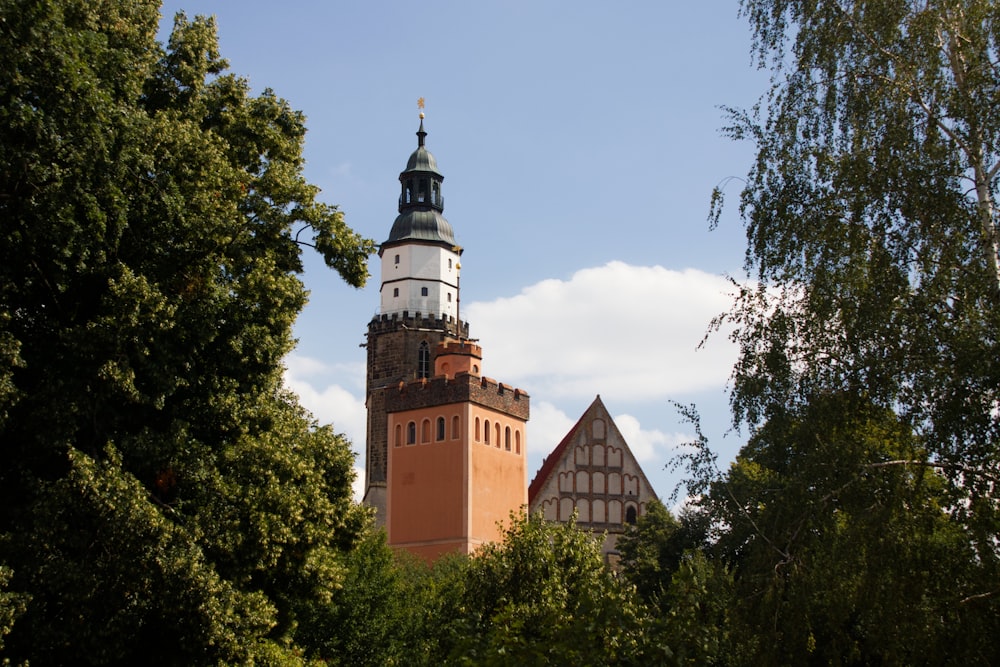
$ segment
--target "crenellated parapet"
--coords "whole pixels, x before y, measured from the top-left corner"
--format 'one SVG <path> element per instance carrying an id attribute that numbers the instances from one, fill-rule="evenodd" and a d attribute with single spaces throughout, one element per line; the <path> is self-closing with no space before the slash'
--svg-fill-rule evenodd
<path id="1" fill-rule="evenodd" d="M 389 333 L 401 330 L 423 330 L 440 331 L 459 338 L 468 338 L 469 332 L 469 325 L 451 316 L 435 315 L 416 312 L 403 311 L 399 312 L 377 314 L 369 323 L 368 328 L 369 334 Z"/>
<path id="2" fill-rule="evenodd" d="M 387 388 L 384 393 L 386 413 L 391 413 L 439 405 L 466 402 L 475 403 L 527 421 L 529 417 L 529 395 L 522 390 L 486 377 L 480 377 L 463 371 L 452 377 L 439 376 L 408 382 L 400 382 L 396 388 Z"/>

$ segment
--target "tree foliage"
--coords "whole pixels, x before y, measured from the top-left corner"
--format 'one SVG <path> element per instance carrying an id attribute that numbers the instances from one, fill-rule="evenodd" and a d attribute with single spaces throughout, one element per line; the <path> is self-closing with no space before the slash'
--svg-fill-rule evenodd
<path id="1" fill-rule="evenodd" d="M 997 485 L 1000 480 L 1000 215 L 995 206 L 1000 169 L 1000 6 L 988 0 L 742 0 L 753 30 L 755 55 L 772 73 L 772 88 L 753 111 L 730 110 L 732 137 L 755 141 L 758 153 L 742 191 L 740 209 L 746 226 L 748 283 L 741 285 L 732 311 L 715 322 L 732 322 L 740 354 L 733 376 L 731 399 L 735 425 L 749 427 L 750 440 L 728 472 L 720 474 L 703 438 L 686 460 L 694 472 L 691 488 L 714 523 L 714 540 L 707 552 L 731 573 L 730 661 L 736 664 L 993 664 L 998 659 L 990 642 L 1000 610 Z M 718 191 L 712 196 L 714 221 L 723 202 Z"/>
<path id="2" fill-rule="evenodd" d="M 350 285 L 362 285 L 373 243 L 355 234 L 302 176 L 303 116 L 269 91 L 253 96 L 247 81 L 226 72 L 211 19 L 177 17 L 168 46 L 157 44 L 158 2 L 4 1 L 0 2 L 0 114 L 3 136 L 0 146 L 0 451 L 0 560 L 6 587 L 1 608 L 7 655 L 48 664 L 191 664 L 296 661 L 296 615 L 306 606 L 331 600 L 345 573 L 341 553 L 352 545 L 367 519 L 350 501 L 353 455 L 331 428 L 318 428 L 281 385 L 282 357 L 292 348 L 291 324 L 307 298 L 298 276 L 305 238 Z"/>
<path id="3" fill-rule="evenodd" d="M 450 587 L 453 607 L 439 607 L 438 632 L 449 638 L 447 644 L 438 644 L 439 656 L 428 652 L 429 664 L 484 665 L 643 664 L 644 640 L 642 611 L 630 588 L 614 577 L 603 561 L 598 538 L 570 523 L 550 524 L 539 515 L 529 517 L 513 515 L 504 529 L 502 541 L 483 545 L 458 573 L 460 585 Z"/>
<path id="4" fill-rule="evenodd" d="M 914 465 L 935 467 L 950 484 L 950 516 L 964 525 L 977 549 L 976 558 L 994 570 L 999 557 L 995 536 L 1000 525 L 995 487 L 1000 477 L 1000 218 L 995 202 L 1000 171 L 1000 66 L 1000 7 L 991 1 L 834 0 L 746 0 L 741 4 L 753 27 L 757 55 L 773 72 L 773 87 L 761 105 L 751 113 L 732 111 L 731 135 L 754 140 L 758 153 L 740 200 L 748 238 L 746 265 L 754 282 L 742 288 L 730 315 L 741 354 L 733 375 L 732 403 L 736 422 L 748 424 L 752 432 L 831 393 L 864 397 L 864 403 L 895 412 L 921 442 Z M 996 613 L 1000 591 L 995 580 L 983 580 L 978 599 Z"/>
<path id="5" fill-rule="evenodd" d="M 971 0 L 941 2 L 745 0 L 743 7 L 753 26 L 758 55 L 774 71 L 774 85 L 764 107 L 751 114 L 733 112 L 732 135 L 754 139 L 759 152 L 740 201 L 748 236 L 747 265 L 759 282 L 744 289 L 732 315 L 742 353 L 734 377 L 733 403 L 736 418 L 757 425 L 769 417 L 771 406 L 801 403 L 826 388 L 867 394 L 874 403 L 895 409 L 927 439 L 927 448 L 947 473 L 977 497 L 985 495 L 998 476 L 996 443 L 1000 434 L 1000 357 L 996 332 L 1000 329 L 1000 219 L 995 203 L 1000 167 L 1000 70 L 997 65 L 1000 36 L 1000 10 L 994 2 Z"/>
<path id="6" fill-rule="evenodd" d="M 992 649 L 975 640 L 996 623 L 991 611 L 969 601 L 995 573 L 989 564 L 977 563 L 969 530 L 949 514 L 954 497 L 935 468 L 918 463 L 925 459 L 916 436 L 890 411 L 873 406 L 862 397 L 831 395 L 815 399 L 806 407 L 772 418 L 753 436 L 723 480 L 717 481 L 704 503 L 721 529 L 711 553 L 728 564 L 735 574 L 731 628 L 735 644 L 747 650 L 743 660 L 749 664 L 851 663 L 856 664 L 944 664 L 950 660 L 965 664 L 989 664 L 997 659 Z"/>

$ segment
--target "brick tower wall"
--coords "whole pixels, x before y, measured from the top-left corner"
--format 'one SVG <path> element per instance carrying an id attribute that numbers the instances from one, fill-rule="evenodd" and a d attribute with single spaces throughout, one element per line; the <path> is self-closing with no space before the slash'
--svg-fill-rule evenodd
<path id="1" fill-rule="evenodd" d="M 421 342 L 427 342 L 431 355 L 430 364 L 433 369 L 433 355 L 438 344 L 453 338 L 468 338 L 468 325 L 456 319 L 412 314 L 405 311 L 401 314 L 378 315 L 368 324 L 366 395 L 367 418 L 365 503 L 375 508 L 378 524 L 384 524 L 385 504 L 385 486 L 387 475 L 387 448 L 388 444 L 385 397 L 385 388 L 395 388 L 400 383 L 417 379 L 419 350 Z"/>

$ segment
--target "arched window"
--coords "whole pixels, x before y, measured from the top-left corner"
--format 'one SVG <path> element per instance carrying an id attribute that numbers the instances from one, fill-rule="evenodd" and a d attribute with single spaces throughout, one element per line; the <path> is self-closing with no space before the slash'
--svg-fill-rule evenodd
<path id="1" fill-rule="evenodd" d="M 421 426 L 421 442 L 426 443 L 430 442 L 430 435 L 431 423 L 429 419 L 423 419 Z"/>
<path id="2" fill-rule="evenodd" d="M 484 425 L 484 432 L 485 444 L 490 444 L 490 424 L 489 420 L 485 420 Z"/>
<path id="3" fill-rule="evenodd" d="M 635 525 L 637 520 L 637 509 L 633 506 L 628 506 L 626 510 L 626 515 L 625 519 L 626 523 L 631 525 Z"/>
<path id="4" fill-rule="evenodd" d="M 401 446 L 402 442 L 402 427 L 400 424 L 396 424 L 394 434 L 394 445 L 397 447 Z"/>
<path id="5" fill-rule="evenodd" d="M 515 454 L 521 454 L 521 433 L 518 429 L 515 433 Z"/>
<path id="6" fill-rule="evenodd" d="M 506 451 L 511 451 L 511 430 L 509 426 L 506 426 L 504 434 L 504 447 Z"/>
<path id="7" fill-rule="evenodd" d="M 498 421 L 495 424 L 495 446 L 500 449 L 501 443 L 501 426 Z"/>
<path id="8" fill-rule="evenodd" d="M 451 439 L 458 439 L 460 436 L 460 419 L 457 415 L 452 417 Z"/>
<path id="9" fill-rule="evenodd" d="M 444 417 L 437 417 L 437 431 L 436 438 L 439 442 L 445 439 L 446 423 Z"/>
<path id="10" fill-rule="evenodd" d="M 399 264 L 400 262 L 400 255 L 398 254 L 396 254 L 394 258 L 394 262 L 395 264 Z"/>
<path id="11" fill-rule="evenodd" d="M 481 440 L 480 425 L 480 418 L 476 416 L 475 420 L 474 431 L 474 437 L 477 442 Z"/>
<path id="12" fill-rule="evenodd" d="M 421 341 L 418 352 L 418 370 L 417 375 L 418 379 L 428 378 L 430 375 L 430 355 L 429 346 L 426 341 Z"/>
<path id="13" fill-rule="evenodd" d="M 415 444 L 416 440 L 416 423 L 412 421 L 407 424 L 407 444 L 410 445 Z"/>
<path id="14" fill-rule="evenodd" d="M 421 296 L 425 297 L 429 295 L 429 292 L 428 287 L 421 287 Z"/>

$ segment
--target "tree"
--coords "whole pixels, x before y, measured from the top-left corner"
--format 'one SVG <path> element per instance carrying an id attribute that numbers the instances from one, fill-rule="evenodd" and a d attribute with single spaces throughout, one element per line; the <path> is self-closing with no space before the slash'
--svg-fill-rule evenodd
<path id="1" fill-rule="evenodd" d="M 995 575 L 990 565 L 978 563 L 968 529 L 952 519 L 948 510 L 953 500 L 943 477 L 934 467 L 912 463 L 924 460 L 918 437 L 890 411 L 872 405 L 862 397 L 843 394 L 818 397 L 807 406 L 773 417 L 756 432 L 725 476 L 716 482 L 703 503 L 721 530 L 709 552 L 733 570 L 729 632 L 742 653 L 733 656 L 734 664 L 991 664 L 996 661 L 995 649 L 979 640 L 997 631 L 995 617 L 968 603 L 984 582 Z"/>
<path id="2" fill-rule="evenodd" d="M 0 144 L 0 380 L 0 561 L 12 571 L 4 598 L 20 601 L 4 649 L 11 659 L 55 663 L 189 664 L 297 661 L 296 615 L 309 605 L 330 601 L 344 574 L 342 556 L 366 525 L 365 514 L 350 501 L 353 457 L 344 439 L 313 421 L 281 385 L 282 357 L 292 348 L 291 325 L 305 301 L 300 254 L 309 241 L 351 286 L 363 284 L 373 243 L 355 234 L 302 176 L 303 116 L 269 91 L 253 97 L 246 81 L 225 72 L 212 20 L 177 17 L 168 47 L 157 45 L 158 2 L 4 1 L 0 2 L 0 112 L 4 136 Z"/>
<path id="3" fill-rule="evenodd" d="M 550 524 L 540 516 L 512 515 L 510 524 L 504 527 L 502 541 L 484 545 L 468 562 L 456 608 L 443 609 L 442 631 L 454 640 L 443 661 L 440 656 L 429 656 L 434 664 L 487 665 L 644 664 L 643 614 L 631 590 L 614 577 L 603 561 L 599 540 L 572 523 Z"/>
<path id="4" fill-rule="evenodd" d="M 732 583 L 724 563 L 706 558 L 709 515 L 699 508 L 686 508 L 678 520 L 659 501 L 651 501 L 635 525 L 619 538 L 617 546 L 622 555 L 621 574 L 633 584 L 652 615 L 646 627 L 647 643 L 661 647 L 660 663 L 697 665 L 722 664 L 728 650 L 728 620 Z"/>
<path id="5" fill-rule="evenodd" d="M 758 155 L 740 199 L 748 237 L 746 266 L 755 282 L 741 288 L 731 319 L 741 352 L 733 377 L 734 420 L 755 430 L 832 392 L 863 397 L 876 407 L 894 411 L 920 440 L 921 459 L 911 463 L 938 469 L 951 485 L 950 517 L 965 527 L 986 570 L 997 571 L 998 554 L 995 536 L 1000 527 L 995 486 L 1000 477 L 1000 220 L 995 202 L 1000 170 L 1000 67 L 1000 6 L 987 0 L 950 0 L 946 2 L 818 0 L 744 0 L 742 6 L 754 29 L 756 53 L 773 71 L 773 88 L 754 113 L 732 112 L 731 135 L 756 141 Z M 994 579 L 984 579 L 972 603 L 986 615 L 1000 612 L 1000 591 Z"/>
<path id="6" fill-rule="evenodd" d="M 658 603 L 669 586 L 671 578 L 680 565 L 685 549 L 696 544 L 688 544 L 680 523 L 659 500 L 652 500 L 647 505 L 646 510 L 633 527 L 629 526 L 625 534 L 619 537 L 616 546 L 621 555 L 620 567 L 624 575 L 635 585 L 638 592 L 647 603 Z"/>

